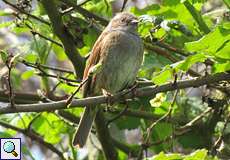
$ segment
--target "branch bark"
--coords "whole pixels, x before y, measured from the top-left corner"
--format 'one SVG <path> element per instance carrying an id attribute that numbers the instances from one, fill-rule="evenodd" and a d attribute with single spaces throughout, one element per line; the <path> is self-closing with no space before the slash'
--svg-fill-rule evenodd
<path id="1" fill-rule="evenodd" d="M 54 32 L 58 37 L 61 41 L 64 47 L 66 53 L 69 59 L 72 63 L 75 69 L 76 74 L 80 80 L 82 78 L 85 64 L 85 60 L 80 54 L 77 50 L 76 47 L 73 36 L 69 33 L 67 28 L 64 24 L 62 20 L 62 17 L 58 10 L 56 5 L 54 1 L 52 0 L 46 1 L 48 0 L 41 0 L 41 2 L 44 7 L 51 22 L 52 27 Z"/>
<path id="2" fill-rule="evenodd" d="M 182 89 L 192 87 L 198 87 L 203 85 L 212 84 L 221 81 L 226 81 L 230 80 L 230 73 L 220 73 L 213 75 L 209 75 L 191 79 L 189 80 L 185 80 L 177 81 L 177 83 L 174 83 L 170 82 L 160 86 L 152 86 L 144 87 L 136 89 L 135 94 L 132 92 L 127 93 L 127 90 L 121 92 L 115 95 L 111 96 L 110 97 L 110 101 L 113 102 L 118 102 L 123 101 L 126 99 L 134 98 L 134 96 L 137 97 L 141 97 L 152 96 L 158 93 L 163 92 L 172 91 L 178 89 Z M 36 112 L 51 111 L 55 110 L 66 109 L 66 100 L 62 100 L 64 101 L 51 102 L 49 103 L 35 104 L 15 105 L 15 108 L 12 109 L 10 105 L 3 107 L 0 108 L 0 114 L 12 113 L 23 112 Z M 92 104 L 96 105 L 98 104 L 107 103 L 108 97 L 106 96 L 98 96 L 94 97 L 89 97 L 82 99 L 74 99 L 70 105 L 69 104 L 69 108 L 72 108 L 86 106 L 91 106 Z"/>
<path id="3" fill-rule="evenodd" d="M 102 146 L 104 154 L 106 158 L 106 160 L 116 160 L 118 159 L 118 155 L 117 151 L 114 146 L 112 139 L 106 124 L 107 124 L 106 120 L 103 113 L 101 109 L 100 109 L 95 119 L 95 124 L 96 130 L 98 137 L 99 140 Z"/>

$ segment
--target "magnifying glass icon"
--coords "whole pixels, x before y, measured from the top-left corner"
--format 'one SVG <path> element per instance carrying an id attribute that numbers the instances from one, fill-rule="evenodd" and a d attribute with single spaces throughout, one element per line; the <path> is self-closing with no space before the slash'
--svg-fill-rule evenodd
<path id="1" fill-rule="evenodd" d="M 17 157 L 18 155 L 18 154 L 15 150 L 15 146 L 13 142 L 11 141 L 7 141 L 3 144 L 3 148 L 5 152 L 13 154 L 13 156 Z"/>

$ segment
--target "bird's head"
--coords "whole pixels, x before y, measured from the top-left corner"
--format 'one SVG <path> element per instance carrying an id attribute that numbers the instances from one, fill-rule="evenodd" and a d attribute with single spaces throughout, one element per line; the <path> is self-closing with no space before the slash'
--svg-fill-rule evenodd
<path id="1" fill-rule="evenodd" d="M 112 19 L 109 24 L 108 27 L 113 29 L 120 29 L 125 30 L 131 32 L 135 32 L 137 31 L 138 21 L 137 17 L 130 13 L 126 12 L 121 12 L 123 13 L 119 13 L 113 18 Z"/>

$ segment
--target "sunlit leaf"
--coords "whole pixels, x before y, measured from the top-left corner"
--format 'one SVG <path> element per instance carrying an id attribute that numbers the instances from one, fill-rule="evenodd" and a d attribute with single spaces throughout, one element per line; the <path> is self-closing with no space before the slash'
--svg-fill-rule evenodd
<path id="1" fill-rule="evenodd" d="M 156 107 L 160 107 L 162 103 L 166 100 L 166 95 L 163 93 L 158 93 L 155 97 L 154 99 L 150 100 L 150 102 L 151 106 Z"/>
<path id="2" fill-rule="evenodd" d="M 228 61 L 224 63 L 218 63 L 214 64 L 213 69 L 214 73 L 216 73 L 228 71 L 230 70 L 230 62 Z"/>
<path id="3" fill-rule="evenodd" d="M 67 59 L 67 57 L 62 47 L 55 45 L 53 45 L 53 50 L 56 56 L 59 61 L 63 61 Z"/>
<path id="4" fill-rule="evenodd" d="M 178 63 L 177 64 L 175 68 L 178 69 L 185 71 L 186 71 L 191 68 L 191 66 L 198 62 L 204 62 L 208 57 L 203 54 L 196 54 L 191 56 L 190 56 L 184 60 Z"/>
<path id="5" fill-rule="evenodd" d="M 8 27 L 12 25 L 13 23 L 13 21 L 8 21 L 6 22 L 0 23 L 0 28 Z"/>
<path id="6" fill-rule="evenodd" d="M 208 151 L 204 149 L 200 150 L 198 150 L 193 153 L 189 156 L 188 155 L 185 159 L 184 157 L 184 160 L 206 160 Z"/>
<path id="7" fill-rule="evenodd" d="M 37 55 L 33 53 L 29 53 L 31 54 L 26 54 L 26 56 L 24 58 L 25 60 L 31 63 L 35 63 L 38 59 L 38 55 Z"/>
<path id="8" fill-rule="evenodd" d="M 3 62 L 6 62 L 8 55 L 5 51 L 1 50 L 0 52 L 1 58 Z"/>
<path id="9" fill-rule="evenodd" d="M 226 52 L 228 48 L 229 50 L 229 45 L 227 46 L 229 40 L 230 42 L 230 29 L 227 29 L 221 26 L 217 26 L 213 31 L 208 34 L 204 36 L 199 40 L 194 42 L 190 42 L 185 44 L 186 45 L 186 49 L 191 52 L 200 52 L 212 55 L 219 56 L 219 54 L 217 55 L 217 52 L 219 52 L 223 54 L 221 51 L 222 49 L 226 49 L 226 51 L 224 51 L 224 57 L 225 57 L 227 53 Z"/>
<path id="10" fill-rule="evenodd" d="M 153 76 L 152 80 L 154 83 L 160 85 L 158 84 L 162 84 L 164 83 L 173 77 L 172 73 L 172 69 L 169 65 L 165 67 L 162 71 L 158 73 Z"/>
<path id="11" fill-rule="evenodd" d="M 34 74 L 34 70 L 30 70 L 23 72 L 21 76 L 21 77 L 23 80 L 27 80 L 32 77 L 35 73 Z"/>

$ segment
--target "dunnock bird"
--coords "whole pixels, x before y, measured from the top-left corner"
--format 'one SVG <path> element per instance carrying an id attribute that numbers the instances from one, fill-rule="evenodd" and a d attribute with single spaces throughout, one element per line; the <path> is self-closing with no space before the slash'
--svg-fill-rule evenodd
<path id="1" fill-rule="evenodd" d="M 123 12 L 116 15 L 110 22 L 99 37 L 93 47 L 92 52 L 88 60 L 88 62 L 84 71 L 84 75 L 83 80 L 88 79 L 86 83 L 83 87 L 83 96 L 86 97 L 98 95 L 102 94 L 102 90 L 104 90 L 108 93 L 113 94 L 122 90 L 134 84 L 137 73 L 141 65 L 143 58 L 143 45 L 142 41 L 137 32 L 137 26 L 138 22 L 137 18 L 133 15 L 127 12 Z M 85 144 L 92 126 L 93 122 L 100 107 L 96 106 L 87 106 L 84 111 L 83 115 L 81 118 L 77 131 L 73 140 L 73 146 L 83 147 Z M 93 69 L 94 71 L 96 66 L 99 68 L 95 73 L 91 74 Z M 91 75 L 91 78 L 88 76 Z"/>

